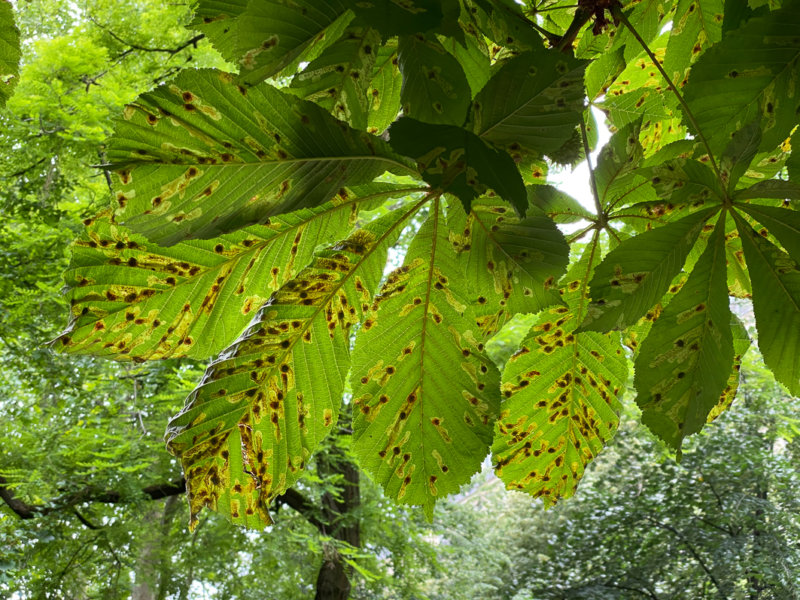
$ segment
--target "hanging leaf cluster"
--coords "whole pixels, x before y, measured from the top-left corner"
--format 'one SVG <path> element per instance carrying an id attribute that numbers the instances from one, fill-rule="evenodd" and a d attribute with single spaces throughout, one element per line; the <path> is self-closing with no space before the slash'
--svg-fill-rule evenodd
<path id="1" fill-rule="evenodd" d="M 738 364 L 750 338 L 730 308 L 730 297 L 752 298 L 761 353 L 780 383 L 800 395 L 800 88 L 800 0 L 731 3 L 715 0 L 580 1 L 442 0 L 238 0 L 227 2 L 199 0 L 195 24 L 237 71 L 188 70 L 127 106 L 107 152 L 114 189 L 111 207 L 85 223 L 66 276 L 71 309 L 70 325 L 54 343 L 58 350 L 136 362 L 177 357 L 213 360 L 183 409 L 168 425 L 167 444 L 185 468 L 193 524 L 205 506 L 253 529 L 270 524 L 269 503 L 297 481 L 322 440 L 347 413 L 356 458 L 391 498 L 432 511 L 435 502 L 468 481 L 489 453 L 503 482 L 552 503 L 572 495 L 588 464 L 614 435 L 633 357 L 636 399 L 645 425 L 673 449 L 730 406 L 738 383 Z M 590 106 L 603 112 L 614 134 L 592 165 L 592 192 L 579 202 L 548 184 L 548 170 L 582 162 L 598 138 Z M 487 357 L 486 344 L 514 315 L 539 315 L 503 372 Z M 403 231 L 414 234 L 400 265 L 386 266 Z"/>

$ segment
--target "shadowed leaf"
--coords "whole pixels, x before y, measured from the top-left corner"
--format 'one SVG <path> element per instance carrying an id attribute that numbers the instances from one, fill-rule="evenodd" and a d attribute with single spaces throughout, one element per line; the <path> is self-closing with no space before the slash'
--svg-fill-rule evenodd
<path id="1" fill-rule="evenodd" d="M 577 60 L 555 50 L 541 50 L 525 53 L 510 59 L 500 67 L 477 95 L 473 103 L 469 127 L 483 139 L 504 148 L 522 161 L 524 157 L 539 157 L 543 154 L 558 150 L 569 140 L 580 122 L 583 108 L 583 76 L 585 62 Z"/>
<path id="2" fill-rule="evenodd" d="M 248 85 L 254 85 L 285 70 L 293 72 L 300 61 L 311 61 L 317 58 L 339 38 L 354 16 L 342 0 L 327 0 L 323 2 L 312 0 L 293 0 L 289 2 L 278 0 L 251 0 L 238 20 L 236 51 L 236 61 L 240 68 L 240 79 Z"/>
<path id="3" fill-rule="evenodd" d="M 459 197 L 466 212 L 470 210 L 472 200 L 491 191 L 512 205 L 520 215 L 524 215 L 528 207 L 527 195 L 523 181 L 513 161 L 506 153 L 491 147 L 474 134 L 462 128 L 449 125 L 433 125 L 405 117 L 393 124 L 389 131 L 391 147 L 397 152 L 415 159 L 424 179 L 432 186 Z"/>
<path id="4" fill-rule="evenodd" d="M 399 40 L 398 53 L 399 67 L 403 77 L 401 100 L 404 115 L 429 123 L 438 123 L 460 126 L 464 123 L 469 105 L 471 94 L 467 79 L 458 61 L 448 53 L 435 36 L 419 34 L 401 36 Z"/>
<path id="5" fill-rule="evenodd" d="M 437 0 L 356 0 L 351 4 L 356 16 L 377 29 L 387 38 L 399 35 L 422 33 L 438 27 L 441 23 L 443 18 L 441 2 Z"/>

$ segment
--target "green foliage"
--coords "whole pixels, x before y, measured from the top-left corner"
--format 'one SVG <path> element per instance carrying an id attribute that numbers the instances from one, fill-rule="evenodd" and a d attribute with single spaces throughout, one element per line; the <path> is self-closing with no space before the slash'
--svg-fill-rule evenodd
<path id="1" fill-rule="evenodd" d="M 168 431 L 169 446 L 185 466 L 193 520 L 204 505 L 253 528 L 269 524 L 268 504 L 295 483 L 340 415 L 352 413 L 354 455 L 391 497 L 432 511 L 434 501 L 465 483 L 491 448 L 497 471 L 506 484 L 554 502 L 573 493 L 587 466 L 614 434 L 628 372 L 623 340 L 635 354 L 637 399 L 645 425 L 677 452 L 685 439 L 732 403 L 745 337 L 731 317 L 728 297 L 752 298 L 763 359 L 789 391 L 800 394 L 800 293 L 797 157 L 799 0 L 742 8 L 736 2 L 649 0 L 600 7 L 549 2 L 522 6 L 510 0 L 280 2 L 200 1 L 194 22 L 238 72 L 188 71 L 138 98 L 125 110 L 107 150 L 115 214 L 101 213 L 78 240 L 68 276 L 73 320 L 56 348 L 135 361 L 172 356 L 206 357 L 222 350 Z M 592 202 L 584 205 L 542 183 L 549 162 L 575 163 L 589 152 L 596 133 L 586 100 L 603 109 L 615 133 L 591 170 Z M 500 378 L 484 353 L 491 338 L 517 316 L 539 314 Z M 403 232 L 412 239 L 402 265 L 382 277 L 390 249 Z M 566 241 L 555 223 L 576 223 Z"/>
<path id="2" fill-rule="evenodd" d="M 4 106 L 7 100 L 12 93 L 18 82 L 20 53 L 19 42 L 19 32 L 14 22 L 12 6 L 9 1 L 3 0 L 0 4 L 0 28 L 2 32 L 0 40 L 0 106 Z"/>

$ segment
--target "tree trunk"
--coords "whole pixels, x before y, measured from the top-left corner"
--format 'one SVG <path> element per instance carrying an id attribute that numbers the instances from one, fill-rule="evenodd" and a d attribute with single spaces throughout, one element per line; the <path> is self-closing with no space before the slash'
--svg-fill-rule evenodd
<path id="1" fill-rule="evenodd" d="M 131 600 L 156 600 L 157 580 L 158 547 L 161 537 L 155 534 L 156 528 L 150 527 L 147 531 L 140 547 L 135 567 L 135 580 L 131 595 Z M 148 525 L 155 525 L 162 515 L 160 503 L 156 502 L 147 512 L 143 518 Z"/>
<path id="2" fill-rule="evenodd" d="M 320 457 L 319 470 L 320 476 L 339 474 L 343 476 L 344 486 L 337 497 L 327 492 L 322 499 L 323 522 L 326 530 L 322 533 L 332 536 L 336 540 L 347 543 L 354 548 L 360 548 L 360 523 L 353 513 L 360 506 L 359 472 L 355 466 L 346 458 L 340 449 L 332 449 L 328 455 Z M 323 561 L 317 577 L 315 600 L 347 600 L 350 594 L 351 586 L 349 577 L 352 570 L 346 563 L 333 543 L 325 543 L 323 550 Z"/>
<path id="3" fill-rule="evenodd" d="M 178 496 L 171 496 L 164 502 L 155 502 L 144 518 L 150 527 L 142 543 L 137 560 L 135 570 L 135 581 L 131 596 L 131 600 L 159 600 L 165 598 L 167 581 L 169 577 L 162 546 L 169 537 L 169 529 L 177 508 Z"/>

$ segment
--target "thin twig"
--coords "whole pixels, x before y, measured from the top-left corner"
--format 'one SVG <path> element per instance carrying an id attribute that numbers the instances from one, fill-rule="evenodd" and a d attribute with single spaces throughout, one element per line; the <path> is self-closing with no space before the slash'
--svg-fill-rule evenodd
<path id="1" fill-rule="evenodd" d="M 598 219 L 597 224 L 600 228 L 606 225 L 605 218 L 601 204 L 594 172 L 591 161 L 590 152 L 587 134 L 584 120 L 581 118 L 580 126 L 584 151 L 587 164 L 589 171 L 591 188 L 595 205 L 596 212 Z"/>
<path id="2" fill-rule="evenodd" d="M 567 240 L 568 244 L 572 245 L 571 244 L 581 238 L 585 235 L 591 230 L 595 229 L 596 224 L 593 221 L 590 225 L 569 237 Z"/>

